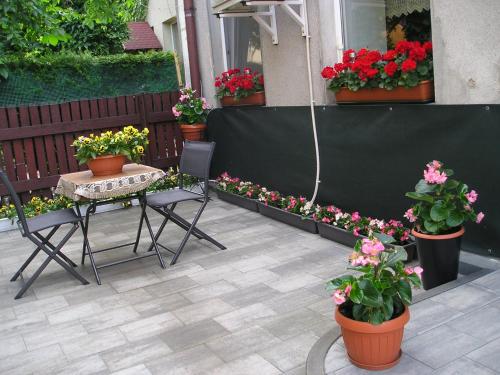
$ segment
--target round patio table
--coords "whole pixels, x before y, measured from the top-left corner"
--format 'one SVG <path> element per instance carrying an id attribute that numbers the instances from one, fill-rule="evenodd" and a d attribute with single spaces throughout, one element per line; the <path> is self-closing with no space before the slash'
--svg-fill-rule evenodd
<path id="1" fill-rule="evenodd" d="M 81 217 L 81 205 L 88 205 L 85 214 L 85 219 L 82 225 L 83 239 L 82 264 L 84 264 L 85 258 L 88 254 L 97 283 L 102 285 L 98 271 L 99 269 L 151 256 L 158 255 L 161 266 L 165 268 L 162 257 L 154 252 L 149 252 L 140 256 L 135 256 L 109 263 L 97 265 L 94 258 L 95 253 L 121 248 L 134 245 L 133 252 L 136 254 L 143 222 L 141 215 L 136 241 L 97 250 L 92 249 L 88 240 L 90 215 L 94 214 L 98 206 L 113 203 L 128 201 L 137 198 L 143 207 L 146 189 L 152 184 L 166 175 L 161 169 L 135 163 L 125 165 L 121 174 L 95 177 L 90 170 L 61 175 L 54 193 L 66 196 L 74 201 L 77 212 Z M 148 220 L 146 215 L 145 220 Z"/>

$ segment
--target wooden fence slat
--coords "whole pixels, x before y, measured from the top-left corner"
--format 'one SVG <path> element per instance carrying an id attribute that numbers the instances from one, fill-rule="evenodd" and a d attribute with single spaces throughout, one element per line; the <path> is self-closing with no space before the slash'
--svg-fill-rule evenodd
<path id="1" fill-rule="evenodd" d="M 69 171 L 74 172 L 78 171 L 78 163 L 74 156 L 74 149 L 71 145 L 74 139 L 72 134 L 65 133 L 63 139 L 64 139 L 66 158 L 68 162 Z M 61 111 L 61 121 L 72 121 L 72 112 L 75 112 L 75 116 L 80 120 L 80 111 L 78 107 L 78 102 L 71 103 L 64 103 L 60 105 Z M 71 106 L 71 105 L 73 105 L 73 111 Z"/>
<path id="2" fill-rule="evenodd" d="M 23 140 L 23 144 L 25 153 L 25 158 L 27 166 L 27 170 L 29 174 L 29 178 L 38 178 L 38 172 L 36 162 L 35 152 L 33 140 L 32 138 L 27 138 Z M 31 127 L 31 122 L 29 114 L 29 109 L 26 107 L 20 107 L 19 112 L 20 126 L 27 128 Z"/>
<path id="3" fill-rule="evenodd" d="M 24 181 L 28 179 L 28 174 L 25 161 L 24 150 L 24 145 L 22 140 L 14 140 L 13 143 L 14 152 L 16 177 L 15 181 Z M 18 108 L 7 108 L 7 115 L 10 128 L 17 128 L 20 126 L 18 116 Z M 24 200 L 28 199 L 27 193 L 21 193 L 21 198 Z"/>
<path id="4" fill-rule="evenodd" d="M 4 165 L 7 175 L 11 181 L 16 180 L 16 176 L 13 151 L 12 142 L 6 141 L 7 142 L 2 142 L 3 160 Z M 7 112 L 5 108 L 0 108 L 0 129 L 8 127 L 8 121 Z"/>
<path id="5" fill-rule="evenodd" d="M 46 156 L 45 146 L 44 141 L 42 137 L 35 137 L 34 140 L 35 149 L 37 165 L 38 170 L 39 178 L 48 177 L 48 160 Z M 39 107 L 31 106 L 33 107 L 29 107 L 30 121 L 32 127 L 37 125 L 41 123 L 40 115 L 39 111 Z M 41 189 L 40 192 L 41 195 L 47 197 L 51 197 L 52 193 L 50 189 Z"/>
<path id="6" fill-rule="evenodd" d="M 56 160 L 55 150 L 54 139 L 52 135 L 44 137 L 45 143 L 46 156 L 48 161 L 49 171 L 50 175 L 59 175 L 58 169 L 57 158 Z M 50 123 L 51 119 L 50 112 L 50 108 L 47 104 L 47 106 L 40 106 L 41 120 L 42 123 Z"/>
<path id="7" fill-rule="evenodd" d="M 54 135 L 56 153 L 58 161 L 59 174 L 64 174 L 69 172 L 68 162 L 66 155 L 66 146 L 64 140 L 63 135 L 59 134 Z M 49 105 L 52 121 L 57 122 L 62 122 L 61 117 L 61 113 L 59 104 Z"/>

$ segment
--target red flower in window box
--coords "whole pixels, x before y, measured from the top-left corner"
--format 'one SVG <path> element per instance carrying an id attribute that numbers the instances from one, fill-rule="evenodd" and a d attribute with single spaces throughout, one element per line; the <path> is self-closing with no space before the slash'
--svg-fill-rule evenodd
<path id="1" fill-rule="evenodd" d="M 254 72 L 249 68 L 244 68 L 243 70 L 237 69 L 231 69 L 216 77 L 215 84 L 217 95 L 221 100 L 222 106 L 245 105 L 265 105 L 264 84 L 264 79 L 262 74 L 258 72 Z"/>

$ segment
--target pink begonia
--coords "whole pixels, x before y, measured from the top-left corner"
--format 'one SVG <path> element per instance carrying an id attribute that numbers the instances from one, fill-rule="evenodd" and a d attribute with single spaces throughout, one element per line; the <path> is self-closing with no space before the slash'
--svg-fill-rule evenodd
<path id="1" fill-rule="evenodd" d="M 302 203 L 306 202 L 306 198 L 302 196 L 300 196 L 299 199 L 300 203 Z"/>
<path id="2" fill-rule="evenodd" d="M 415 222 L 417 219 L 413 212 L 413 208 L 410 208 L 405 212 L 404 217 L 408 219 L 411 222 Z"/>
<path id="3" fill-rule="evenodd" d="M 359 212 L 354 212 L 353 214 L 352 212 L 351 218 L 353 222 L 357 222 L 357 221 L 361 220 L 361 214 L 360 216 Z"/>
<path id="4" fill-rule="evenodd" d="M 208 104 L 205 98 L 201 98 L 202 102 L 202 109 L 205 110 L 209 108 Z"/>
<path id="5" fill-rule="evenodd" d="M 404 242 L 408 240 L 409 238 L 410 231 L 408 230 L 406 230 L 400 238 L 400 241 Z"/>
<path id="6" fill-rule="evenodd" d="M 362 246 L 361 251 L 365 254 L 371 256 L 378 256 L 385 248 L 383 244 L 377 239 L 375 239 L 371 240 L 366 238 L 362 240 Z"/>
<path id="7" fill-rule="evenodd" d="M 333 299 L 336 305 L 340 305 L 344 303 L 346 301 L 345 294 L 340 290 L 336 290 L 333 295 Z"/>
<path id="8" fill-rule="evenodd" d="M 182 111 L 178 111 L 175 105 L 173 108 L 172 106 L 172 111 L 175 117 L 178 117 L 182 115 Z"/>
<path id="9" fill-rule="evenodd" d="M 419 266 L 415 266 L 413 270 L 416 275 L 417 273 L 417 275 L 420 279 L 423 272 L 424 271 L 422 267 Z"/>
<path id="10" fill-rule="evenodd" d="M 183 101 L 189 99 L 189 95 L 181 95 L 179 99 L 182 103 Z"/>
<path id="11" fill-rule="evenodd" d="M 441 168 L 442 164 L 438 161 L 437 160 L 433 160 L 431 163 L 427 164 L 428 167 L 432 167 L 436 169 L 437 169 Z"/>
<path id="12" fill-rule="evenodd" d="M 472 209 L 470 205 L 469 204 L 465 204 L 467 205 L 464 205 L 464 209 L 467 211 L 471 211 Z"/>
<path id="13" fill-rule="evenodd" d="M 351 285 L 347 285 L 344 291 L 347 296 L 349 296 L 352 289 L 352 286 Z"/>
<path id="14" fill-rule="evenodd" d="M 477 214 L 476 218 L 476 222 L 477 224 L 481 223 L 481 222 L 485 216 L 486 215 L 482 212 L 481 212 Z"/>
<path id="15" fill-rule="evenodd" d="M 477 201 L 478 196 L 477 192 L 475 190 L 471 190 L 470 192 L 465 194 L 466 197 L 470 204 L 471 202 L 471 204 Z"/>
<path id="16" fill-rule="evenodd" d="M 323 217 L 322 220 L 322 222 L 326 223 L 330 223 L 331 220 L 327 217 Z"/>
<path id="17" fill-rule="evenodd" d="M 353 229 L 353 235 L 357 237 L 359 236 L 359 232 L 360 228 L 356 227 Z"/>
<path id="18" fill-rule="evenodd" d="M 328 206 L 327 209 L 328 212 L 333 213 L 335 211 L 335 207 L 333 206 Z"/>
<path id="19" fill-rule="evenodd" d="M 414 273 L 414 269 L 411 267 L 406 267 L 404 270 L 404 272 L 408 275 L 410 275 Z"/>
<path id="20" fill-rule="evenodd" d="M 447 176 L 445 172 L 439 172 L 434 166 L 430 165 L 428 165 L 428 169 L 424 171 L 424 178 L 427 183 L 432 184 L 443 184 L 447 180 Z"/>

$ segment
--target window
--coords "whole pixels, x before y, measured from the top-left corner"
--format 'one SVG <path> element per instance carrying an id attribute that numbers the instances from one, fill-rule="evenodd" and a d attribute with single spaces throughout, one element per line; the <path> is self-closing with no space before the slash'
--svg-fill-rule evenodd
<path id="1" fill-rule="evenodd" d="M 249 67 L 254 70 L 262 71 L 262 61 L 259 24 L 249 17 L 239 18 L 223 18 L 223 23 L 225 46 L 225 56 L 227 64 L 225 68 L 240 68 Z"/>
<path id="2" fill-rule="evenodd" d="M 337 33 L 341 33 L 337 39 L 341 41 L 344 49 L 355 49 L 366 48 L 384 51 L 394 46 L 401 39 L 426 41 L 431 39 L 430 13 L 430 0 L 335 0 L 336 22 L 342 26 L 337 28 Z"/>
<path id="3" fill-rule="evenodd" d="M 181 55 L 182 53 L 181 43 L 180 39 L 178 26 L 176 17 L 174 17 L 163 23 L 163 33 L 164 49 L 167 50 L 173 51 L 177 53 L 177 55 Z"/>

